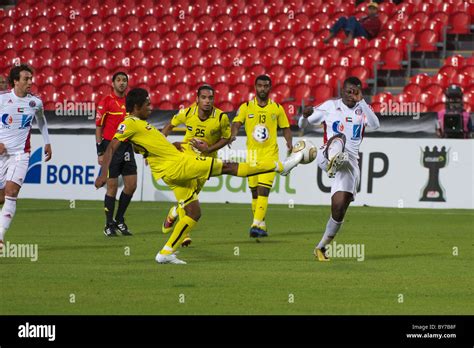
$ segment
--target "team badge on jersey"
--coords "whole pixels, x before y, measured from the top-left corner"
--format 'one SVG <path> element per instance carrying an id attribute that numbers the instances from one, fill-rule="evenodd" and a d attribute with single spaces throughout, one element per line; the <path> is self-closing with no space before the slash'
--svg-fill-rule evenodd
<path id="1" fill-rule="evenodd" d="M 29 106 L 33 108 L 34 107 L 36 106 L 36 102 L 33 100 L 32 99 L 29 103 Z"/>
<path id="2" fill-rule="evenodd" d="M 357 108 L 355 111 L 356 116 L 357 115 L 361 115 L 362 113 L 362 109 L 361 108 Z"/>
<path id="3" fill-rule="evenodd" d="M 269 132 L 266 126 L 261 124 L 254 126 L 253 135 L 253 137 L 257 142 L 262 143 L 269 139 Z"/>
<path id="4" fill-rule="evenodd" d="M 120 124 L 117 130 L 117 133 L 122 134 L 123 134 L 126 128 L 126 125 L 124 124 Z"/>

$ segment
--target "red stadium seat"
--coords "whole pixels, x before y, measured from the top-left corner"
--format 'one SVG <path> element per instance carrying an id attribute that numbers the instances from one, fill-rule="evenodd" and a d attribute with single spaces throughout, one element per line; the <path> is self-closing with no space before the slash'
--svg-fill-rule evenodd
<path id="1" fill-rule="evenodd" d="M 361 49 L 360 49 L 353 47 L 349 47 L 345 49 L 344 49 L 341 54 L 341 57 L 348 57 L 352 59 L 352 61 L 356 61 L 360 60 L 361 54 Z"/>
<path id="2" fill-rule="evenodd" d="M 389 48 L 383 52 L 381 59 L 383 61 L 383 65 L 381 66 L 381 70 L 400 70 L 401 68 L 402 54 L 403 54 L 399 49 L 393 48 Z"/>
<path id="3" fill-rule="evenodd" d="M 339 49 L 335 47 L 328 47 L 328 48 L 324 50 L 321 54 L 321 57 L 325 57 L 330 59 L 333 60 L 333 61 L 338 59 L 340 55 L 340 49 Z"/>
<path id="4" fill-rule="evenodd" d="M 417 40 L 418 46 L 417 44 L 414 48 L 415 51 L 425 51 L 432 52 L 437 51 L 437 47 L 436 45 L 438 41 L 438 36 L 436 32 L 432 30 L 428 29 L 425 29 L 417 34 Z"/>
<path id="5" fill-rule="evenodd" d="M 315 65 L 317 66 L 312 67 L 307 73 L 309 77 L 309 82 L 311 85 L 315 85 L 322 82 L 324 77 L 326 73 L 326 68 L 323 66 Z"/>
<path id="6" fill-rule="evenodd" d="M 445 103 L 443 102 L 437 102 L 431 106 L 430 111 L 435 112 L 439 112 L 445 110 Z"/>
<path id="7" fill-rule="evenodd" d="M 252 21 L 251 17 L 245 14 L 242 14 L 235 18 L 234 17 L 230 28 L 228 28 L 236 33 L 238 33 L 249 30 L 249 28 L 251 28 Z"/>
<path id="8" fill-rule="evenodd" d="M 249 84 L 253 82 L 257 76 L 265 74 L 267 71 L 267 70 L 263 65 L 259 64 L 256 64 L 248 68 L 247 69 L 246 74 L 248 77 Z M 279 80 L 273 79 L 273 81 L 274 83 Z"/>
<path id="9" fill-rule="evenodd" d="M 451 28 L 449 29 L 448 33 L 453 34 L 468 34 L 470 31 L 470 27 L 471 19 L 469 14 L 462 11 L 461 11 L 451 14 L 449 23 Z"/>
<path id="10" fill-rule="evenodd" d="M 231 87 L 231 91 L 234 95 L 234 102 L 236 102 L 240 104 L 248 100 L 249 98 L 249 92 L 250 92 L 248 84 L 244 83 L 241 83 L 234 85 Z"/>
<path id="11" fill-rule="evenodd" d="M 393 96 L 391 93 L 387 92 L 382 92 L 384 93 L 380 93 L 372 97 L 372 102 L 385 103 L 389 103 L 392 99 L 393 101 Z"/>
<path id="12" fill-rule="evenodd" d="M 313 103 L 314 105 L 318 105 L 327 100 L 333 96 L 333 90 L 328 85 L 323 83 L 324 84 L 319 84 L 312 88 L 311 93 L 311 95 L 314 99 Z"/>
<path id="13" fill-rule="evenodd" d="M 222 66 L 218 65 L 215 65 L 207 69 L 206 78 L 206 82 L 212 85 L 214 85 L 218 83 L 223 82 L 223 77 L 226 73 L 226 71 Z"/>
<path id="14" fill-rule="evenodd" d="M 216 48 L 217 48 L 222 51 L 223 51 L 234 44 L 235 38 L 235 34 L 230 31 L 225 31 L 219 35 L 215 44 Z"/>
<path id="15" fill-rule="evenodd" d="M 233 104 L 227 101 L 223 101 L 218 103 L 218 108 L 226 112 L 230 112 L 234 110 L 235 110 Z"/>
<path id="16" fill-rule="evenodd" d="M 273 80 L 280 81 L 282 80 L 284 75 L 285 75 L 285 68 L 279 64 L 276 64 L 271 66 L 268 73 L 271 77 Z"/>
<path id="17" fill-rule="evenodd" d="M 450 79 L 454 78 L 454 77 L 458 72 L 457 68 L 453 66 L 447 65 L 441 68 L 438 73 L 444 75 L 445 75 Z"/>
<path id="18" fill-rule="evenodd" d="M 428 107 L 428 109 L 433 105 L 434 105 L 436 101 L 433 95 L 429 93 L 421 93 L 416 100 Z"/>
<path id="19" fill-rule="evenodd" d="M 203 53 L 200 60 L 199 59 L 199 64 L 205 67 L 206 68 L 210 67 L 214 65 L 219 61 L 220 55 L 220 51 L 216 48 L 211 48 L 203 52 Z"/>
<path id="20" fill-rule="evenodd" d="M 300 54 L 300 50 L 295 47 L 289 47 L 289 48 L 283 51 L 280 56 L 281 62 L 282 65 L 286 68 L 288 68 L 298 63 Z"/>
<path id="21" fill-rule="evenodd" d="M 200 34 L 196 43 L 196 47 L 202 49 L 207 49 L 214 46 L 214 45 L 217 40 L 217 36 L 214 32 L 210 31 L 206 31 L 206 32 Z"/>
<path id="22" fill-rule="evenodd" d="M 423 74 L 419 74 L 414 76 L 410 78 L 410 83 L 419 85 L 422 88 L 431 83 L 431 78 L 428 74 L 424 73 Z"/>
<path id="23" fill-rule="evenodd" d="M 255 43 L 255 47 L 260 50 L 262 50 L 272 45 L 275 39 L 275 35 L 272 31 L 266 30 L 261 32 L 257 35 Z"/>
<path id="24" fill-rule="evenodd" d="M 219 83 L 215 85 L 214 86 L 216 92 L 216 96 L 219 96 L 219 101 L 222 97 L 223 96 L 227 96 L 230 91 L 230 87 L 228 84 L 224 83 Z"/>
<path id="25" fill-rule="evenodd" d="M 433 84 L 426 86 L 423 91 L 425 93 L 431 94 L 434 98 L 434 101 L 440 101 L 443 95 L 445 90 L 439 85 L 437 84 Z M 424 103 L 427 104 L 428 106 L 432 104 L 430 104 Z"/>
<path id="26" fill-rule="evenodd" d="M 226 14 L 223 14 L 216 18 L 213 22 L 213 30 L 218 34 L 222 33 L 229 30 L 232 24 L 232 17 Z"/>
<path id="27" fill-rule="evenodd" d="M 457 85 L 461 87 L 462 89 L 466 89 L 469 86 L 473 84 L 474 80 L 473 76 L 466 73 L 461 73 L 457 75 L 456 75 L 452 82 L 452 83 Z"/>
<path id="28" fill-rule="evenodd" d="M 240 50 L 244 50 L 254 46 L 255 40 L 255 35 L 253 32 L 249 31 L 243 31 L 238 35 L 236 39 L 235 46 Z"/>
<path id="29" fill-rule="evenodd" d="M 252 31 L 256 34 L 257 34 L 261 31 L 267 30 L 271 29 L 271 20 L 269 16 L 266 14 L 262 13 L 252 18 Z"/>
<path id="30" fill-rule="evenodd" d="M 300 105 L 304 102 L 306 104 L 308 104 L 309 99 L 311 95 L 311 90 L 309 86 L 305 84 L 300 84 L 294 88 L 293 94 L 294 100 L 295 98 L 295 103 Z"/>
<path id="31" fill-rule="evenodd" d="M 308 47 L 309 43 L 314 39 L 314 33 L 311 31 L 306 29 L 301 31 L 296 35 L 296 46 L 297 48 L 302 50 Z"/>
<path id="32" fill-rule="evenodd" d="M 245 82 L 245 68 L 241 66 L 233 66 L 227 75 L 227 82 L 231 85 L 233 85 L 241 82 Z"/>
<path id="33" fill-rule="evenodd" d="M 460 71 L 461 74 L 469 76 L 474 76 L 474 65 L 466 65 L 468 66 L 464 66 Z"/>
<path id="34" fill-rule="evenodd" d="M 456 55 L 448 57 L 447 57 L 444 62 L 444 65 L 447 66 L 447 65 L 452 66 L 456 68 L 461 67 L 464 65 L 464 57 L 461 55 Z"/>
<path id="35" fill-rule="evenodd" d="M 442 74 L 438 74 L 432 77 L 431 78 L 431 83 L 440 85 L 443 89 L 446 89 L 450 84 L 452 80 L 447 76 Z"/>
<path id="36" fill-rule="evenodd" d="M 287 84 L 283 83 L 279 84 L 274 87 L 273 87 L 271 92 L 273 96 L 273 99 L 278 102 L 283 102 L 283 100 L 285 100 L 289 98 L 291 91 L 290 87 Z"/>
<path id="37" fill-rule="evenodd" d="M 360 79 L 363 85 L 363 88 L 368 88 L 367 79 L 369 79 L 371 75 L 371 71 L 367 68 L 363 66 L 356 66 L 352 68 L 351 67 L 349 74 L 350 76 L 354 76 Z"/>
<path id="38" fill-rule="evenodd" d="M 416 97 L 417 96 L 421 94 L 422 90 L 422 88 L 418 85 L 414 83 L 410 83 L 403 88 L 403 93 L 408 94 L 410 94 Z"/>

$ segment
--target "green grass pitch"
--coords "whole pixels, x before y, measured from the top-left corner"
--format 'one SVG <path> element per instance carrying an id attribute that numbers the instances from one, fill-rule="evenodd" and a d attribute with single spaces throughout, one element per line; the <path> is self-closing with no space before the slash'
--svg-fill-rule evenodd
<path id="1" fill-rule="evenodd" d="M 78 201 L 72 210 L 69 201 L 20 199 L 17 212 L 6 239 L 11 243 L 37 243 L 40 251 L 37 262 L 24 258 L 0 258 L 0 295 L 0 314 L 177 314 L 284 314 L 315 314 L 319 315 L 350 314 L 473 314 L 472 289 L 474 250 L 473 226 L 474 214 L 472 210 L 398 209 L 363 207 L 350 207 L 343 226 L 336 239 L 337 243 L 357 243 L 365 245 L 365 259 L 334 258 L 330 263 L 315 262 L 312 253 L 314 245 L 320 238 L 329 214 L 329 206 L 296 206 L 292 210 L 286 206 L 270 205 L 267 217 L 270 236 L 258 243 L 248 237 L 250 218 L 250 204 L 202 204 L 202 219 L 192 234 L 193 244 L 189 249 L 181 248 L 179 257 L 187 261 L 188 265 L 159 265 L 154 262 L 155 255 L 169 236 L 161 234 L 161 224 L 169 208 L 167 203 L 131 203 L 126 221 L 134 233 L 133 237 L 106 238 L 102 233 L 103 223 L 102 202 Z"/>

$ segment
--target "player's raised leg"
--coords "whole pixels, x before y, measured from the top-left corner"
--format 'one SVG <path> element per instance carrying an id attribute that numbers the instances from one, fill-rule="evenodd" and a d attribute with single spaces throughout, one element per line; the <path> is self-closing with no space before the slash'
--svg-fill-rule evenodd
<path id="1" fill-rule="evenodd" d="M 331 200 L 331 215 L 327 223 L 325 231 L 321 240 L 318 244 L 314 250 L 315 255 L 319 261 L 329 261 L 329 258 L 325 254 L 326 249 L 325 248 L 334 238 L 341 227 L 344 219 L 345 214 L 350 203 L 353 199 L 353 195 L 349 192 L 342 191 L 338 191 L 333 194 Z"/>
<path id="2" fill-rule="evenodd" d="M 348 153 L 344 152 L 346 139 L 344 134 L 337 134 L 328 140 L 324 153 L 328 161 L 326 169 L 327 173 L 330 178 L 334 177 L 336 173 L 348 160 Z"/>

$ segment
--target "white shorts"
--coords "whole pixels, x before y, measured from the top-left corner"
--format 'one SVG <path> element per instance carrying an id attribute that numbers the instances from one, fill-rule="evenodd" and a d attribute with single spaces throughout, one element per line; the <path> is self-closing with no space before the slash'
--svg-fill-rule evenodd
<path id="1" fill-rule="evenodd" d="M 7 181 L 11 181 L 21 186 L 25 179 L 28 169 L 30 153 L 21 153 L 23 154 L 11 155 L 0 155 L 0 189 L 4 189 Z"/>
<path id="2" fill-rule="evenodd" d="M 331 198 L 337 191 L 342 191 L 352 193 L 354 201 L 356 196 L 357 190 L 360 180 L 360 171 L 358 163 L 358 160 L 350 156 L 349 157 L 349 161 L 342 167 L 337 171 L 333 182 L 331 186 Z M 325 173 L 328 162 L 328 160 L 323 153 L 326 149 L 326 145 L 322 145 L 317 153 L 317 164 Z"/>

